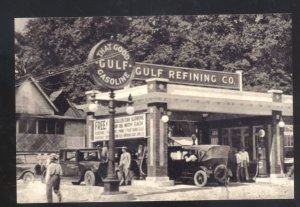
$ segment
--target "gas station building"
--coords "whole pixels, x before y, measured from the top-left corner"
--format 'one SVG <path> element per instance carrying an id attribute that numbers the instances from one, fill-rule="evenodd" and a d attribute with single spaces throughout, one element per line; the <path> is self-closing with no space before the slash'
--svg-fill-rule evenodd
<path id="1" fill-rule="evenodd" d="M 138 153 L 147 147 L 147 176 L 145 182 L 152 183 L 156 185 L 170 185 L 173 181 L 169 180 L 168 173 L 168 147 L 176 145 L 209 144 L 217 144 L 228 145 L 237 150 L 242 144 L 249 154 L 251 166 L 257 163 L 260 170 L 265 172 L 267 176 L 282 176 L 286 171 L 285 164 L 293 162 L 293 96 L 283 94 L 281 90 L 270 90 L 264 93 L 258 92 L 243 91 L 242 84 L 242 72 L 223 74 L 217 71 L 202 71 L 204 76 L 201 85 L 198 77 L 188 69 L 181 70 L 180 68 L 167 66 L 162 66 L 137 63 L 135 69 L 136 77 L 144 75 L 141 79 L 145 80 L 145 84 L 115 91 L 116 100 L 126 100 L 131 93 L 134 103 L 135 113 L 130 116 L 126 114 L 125 106 L 116 107 L 115 135 L 116 147 L 124 145 Z M 108 140 L 108 113 L 107 106 L 103 105 L 95 113 L 87 112 L 86 123 L 86 146 L 93 147 Z M 108 100 L 108 94 L 94 90 L 86 92 L 88 105 L 92 102 L 93 97 L 99 100 Z M 234 84 L 230 87 L 225 84 L 217 85 L 218 80 L 225 81 L 224 74 L 227 78 L 232 75 Z M 262 128 L 265 132 L 264 136 L 260 138 L 259 133 Z M 162 121 L 162 115 L 168 115 L 168 120 Z M 146 66 L 156 68 L 156 70 L 148 71 Z M 264 162 L 257 161 L 259 156 Z M 195 141 L 192 139 L 192 135 L 196 135 Z M 176 73 L 180 69 L 182 74 Z"/>

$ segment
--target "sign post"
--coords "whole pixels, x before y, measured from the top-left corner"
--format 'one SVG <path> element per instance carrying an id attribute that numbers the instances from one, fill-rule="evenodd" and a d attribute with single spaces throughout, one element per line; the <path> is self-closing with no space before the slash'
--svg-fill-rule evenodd
<path id="1" fill-rule="evenodd" d="M 90 74 L 96 85 L 101 86 L 110 90 L 109 96 L 110 98 L 108 105 L 109 110 L 109 139 L 108 162 L 107 177 L 103 180 L 104 186 L 104 190 L 103 194 L 106 195 L 119 194 L 119 181 L 116 176 L 115 169 L 115 156 L 114 158 L 115 150 L 115 109 L 116 105 L 115 96 L 114 90 L 123 88 L 130 83 L 134 75 L 133 67 L 135 63 L 134 59 L 131 55 L 129 51 L 126 46 L 119 42 L 113 41 L 102 41 L 94 46 L 90 52 L 88 57 L 88 61 L 93 63 L 89 67 Z"/>

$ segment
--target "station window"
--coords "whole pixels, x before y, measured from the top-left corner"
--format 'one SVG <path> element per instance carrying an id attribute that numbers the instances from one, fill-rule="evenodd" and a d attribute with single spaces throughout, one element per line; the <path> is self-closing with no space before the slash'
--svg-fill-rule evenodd
<path id="1" fill-rule="evenodd" d="M 24 119 L 20 119 L 18 125 L 18 131 L 19 133 L 23 133 L 36 134 L 36 120 Z"/>
<path id="2" fill-rule="evenodd" d="M 197 124 L 197 122 L 179 121 L 173 121 L 169 123 L 169 136 L 176 137 L 190 137 L 198 131 Z"/>
<path id="3" fill-rule="evenodd" d="M 48 134 L 55 134 L 55 120 L 47 120 L 47 130 Z"/>
<path id="4" fill-rule="evenodd" d="M 28 120 L 27 123 L 27 132 L 31 134 L 36 134 L 36 120 Z"/>
<path id="5" fill-rule="evenodd" d="M 239 149 L 241 145 L 244 145 L 246 149 L 249 154 L 250 159 L 254 158 L 253 157 L 253 143 L 250 137 L 249 132 L 249 127 L 236 127 L 232 128 L 223 128 L 222 131 L 222 144 L 231 146 L 232 148 Z"/>
<path id="6" fill-rule="evenodd" d="M 42 119 L 38 120 L 28 119 L 22 119 L 18 120 L 18 133 L 23 133 L 34 134 L 38 133 L 39 134 L 64 134 L 64 121 L 62 120 L 58 120 Z"/>
<path id="7" fill-rule="evenodd" d="M 60 120 L 57 120 L 56 125 L 56 134 L 64 134 L 64 121 Z"/>
<path id="8" fill-rule="evenodd" d="M 21 119 L 19 121 L 18 127 L 19 126 L 18 132 L 21 133 L 27 133 L 27 120 Z"/>
<path id="9" fill-rule="evenodd" d="M 46 120 L 38 120 L 38 133 L 41 134 L 47 134 L 47 127 Z"/>

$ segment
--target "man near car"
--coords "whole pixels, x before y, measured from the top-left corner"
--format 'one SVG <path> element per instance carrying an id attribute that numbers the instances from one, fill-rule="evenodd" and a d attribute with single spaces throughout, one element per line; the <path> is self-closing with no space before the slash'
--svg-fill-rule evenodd
<path id="1" fill-rule="evenodd" d="M 106 141 L 105 143 L 104 141 L 103 146 L 101 152 L 101 161 L 106 162 L 108 162 L 108 149 Z"/>
<path id="2" fill-rule="evenodd" d="M 241 161 L 242 163 L 241 157 L 238 151 L 239 150 L 235 150 L 236 166 L 236 178 L 238 183 L 241 182 Z"/>
<path id="3" fill-rule="evenodd" d="M 241 168 L 242 172 L 241 170 L 242 181 L 249 181 L 249 175 L 248 171 L 249 163 L 249 155 L 247 151 L 245 151 L 245 147 L 243 146 L 241 146 L 239 153 L 241 160 Z"/>
<path id="4" fill-rule="evenodd" d="M 121 186 L 125 180 L 125 185 L 128 185 L 129 179 L 129 175 L 131 160 L 131 156 L 129 152 L 127 152 L 127 147 L 123 146 L 122 149 L 122 153 L 120 159 L 119 167 L 121 172 L 122 172 L 120 184 Z"/>
<path id="5" fill-rule="evenodd" d="M 63 175 L 61 166 L 57 163 L 54 161 L 57 159 L 55 154 L 51 154 L 49 160 L 49 164 L 46 171 L 46 179 L 45 177 L 46 185 L 46 189 L 47 201 L 48 203 L 52 203 L 53 202 L 52 195 L 52 188 L 57 197 L 58 197 L 58 201 L 61 202 L 62 198 L 62 196 L 60 190 L 60 177 Z"/>

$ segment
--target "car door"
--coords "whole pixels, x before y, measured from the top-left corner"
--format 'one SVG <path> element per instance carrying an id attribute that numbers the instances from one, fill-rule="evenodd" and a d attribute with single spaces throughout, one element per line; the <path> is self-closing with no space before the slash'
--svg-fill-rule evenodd
<path id="1" fill-rule="evenodd" d="M 78 163 L 76 157 L 76 150 L 67 150 L 69 151 L 64 151 L 64 154 L 61 160 L 60 161 L 61 166 L 63 170 L 63 176 L 66 177 L 77 177 L 78 175 Z"/>

